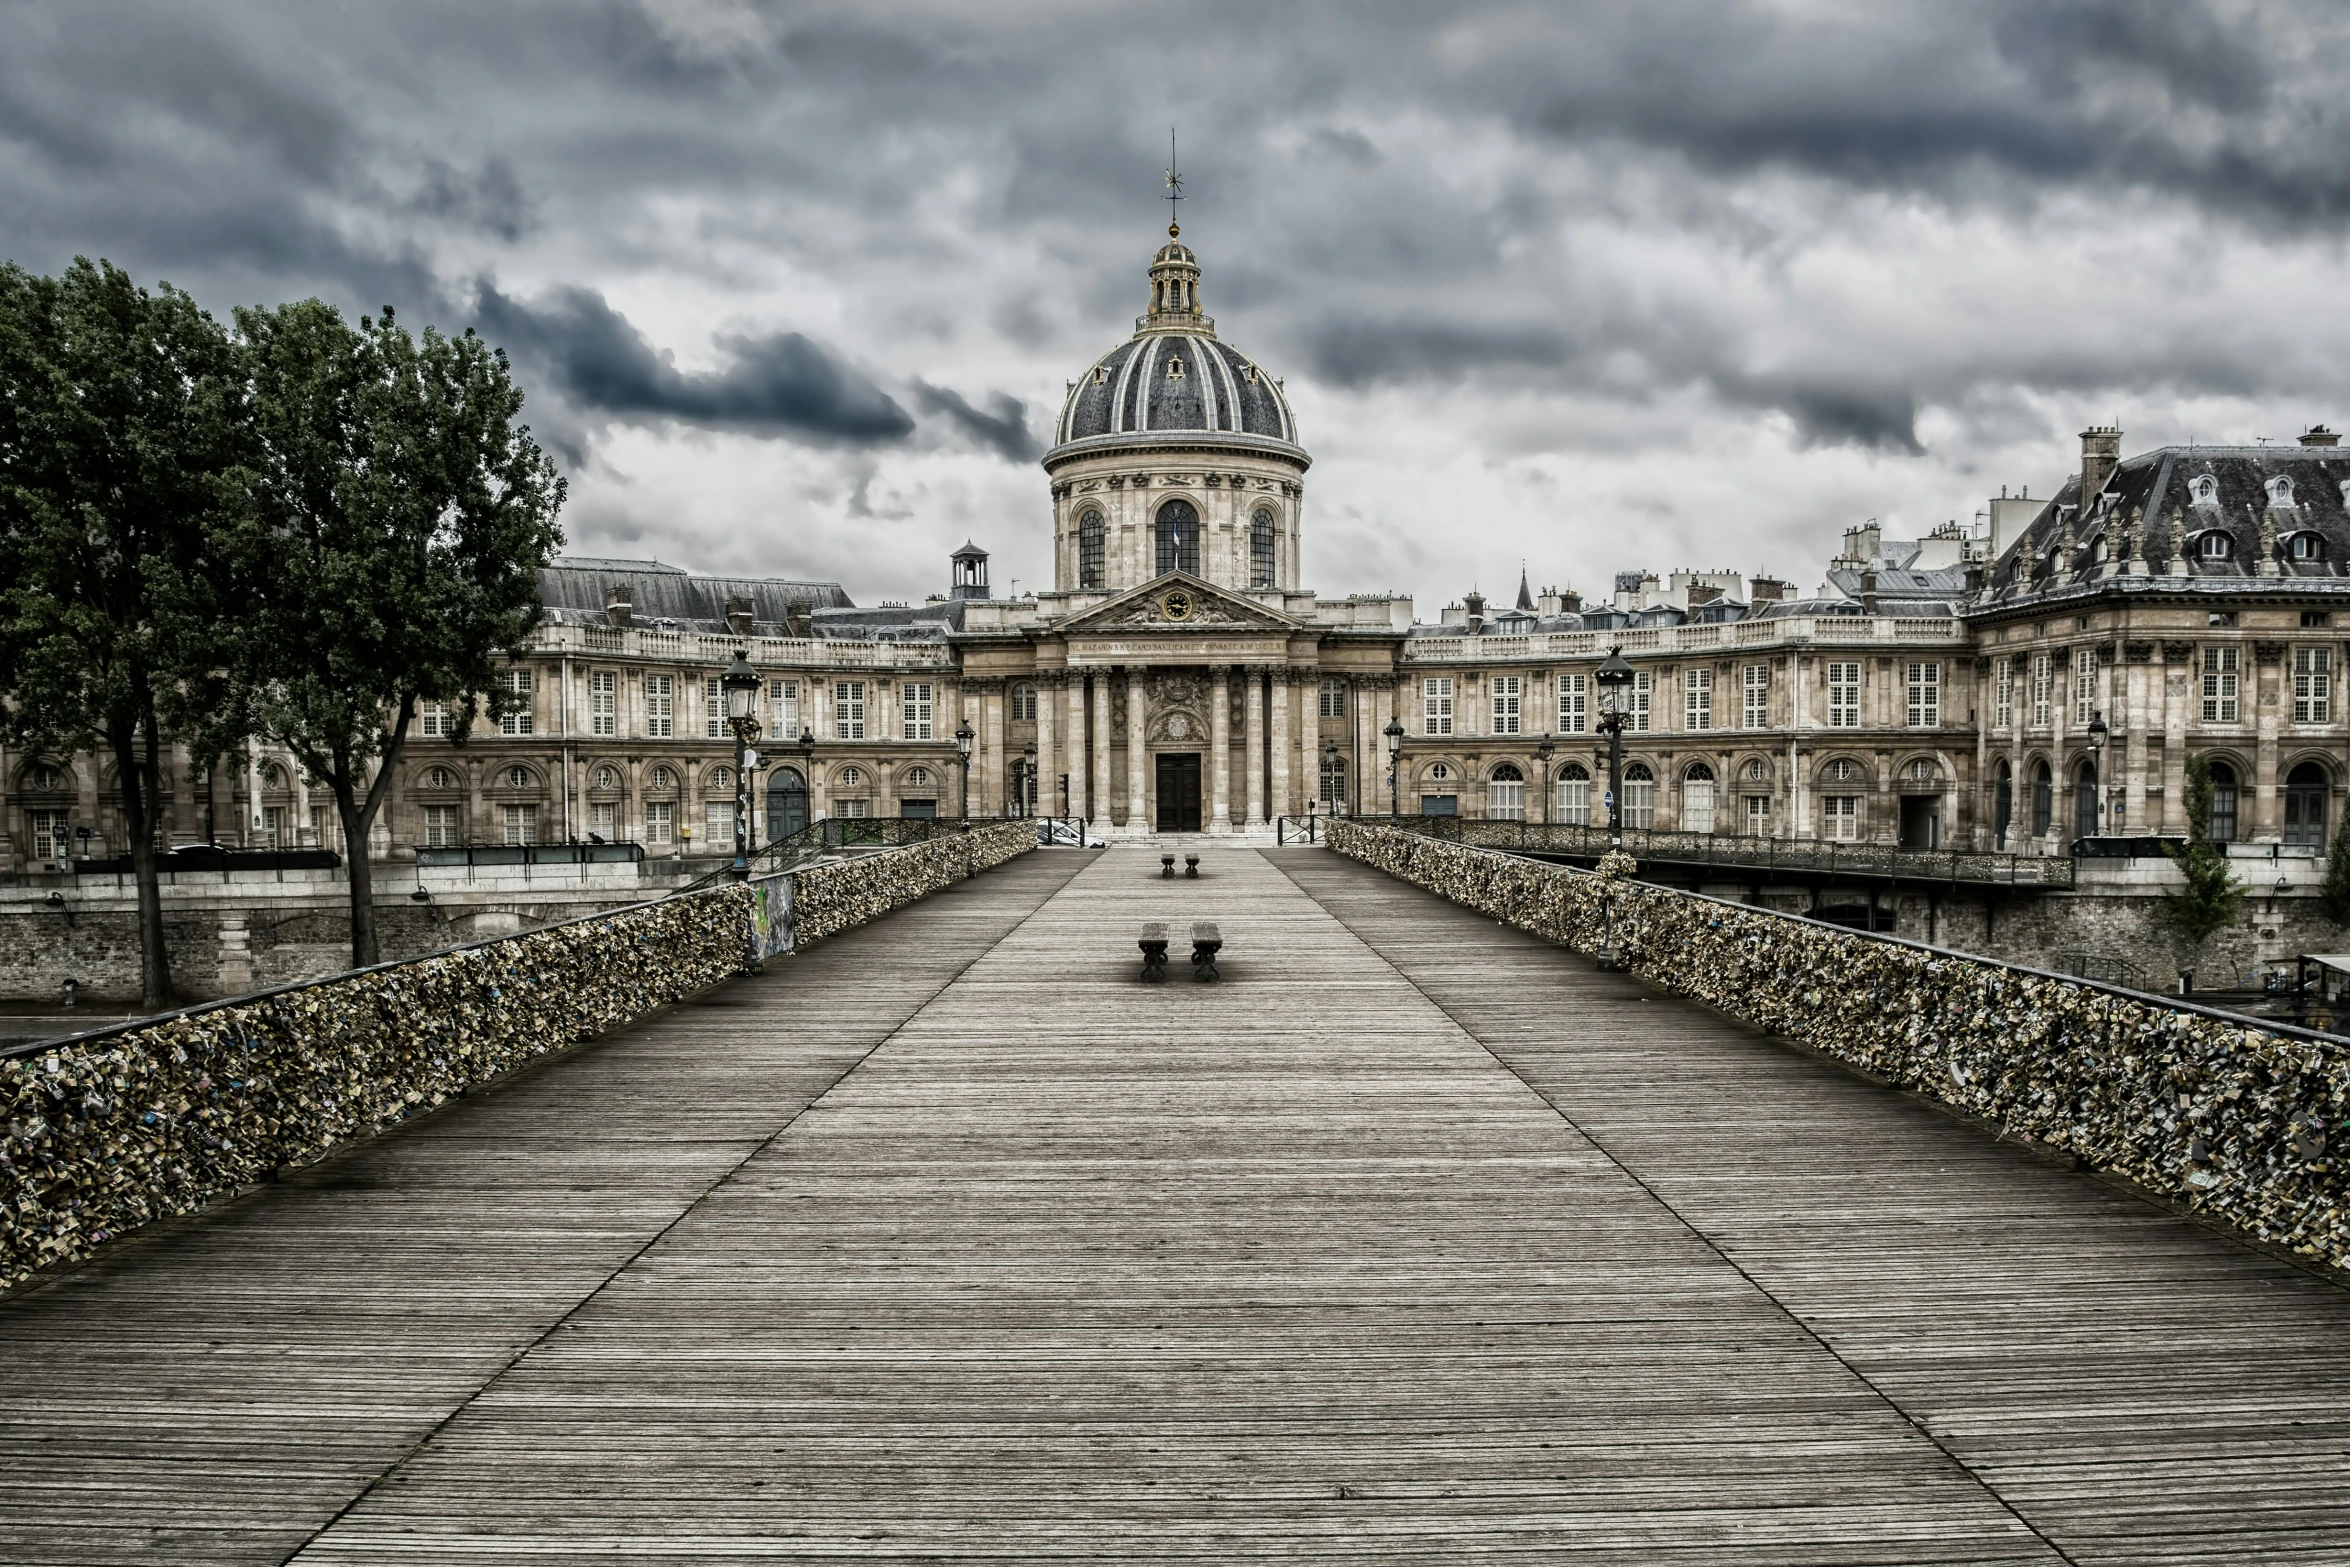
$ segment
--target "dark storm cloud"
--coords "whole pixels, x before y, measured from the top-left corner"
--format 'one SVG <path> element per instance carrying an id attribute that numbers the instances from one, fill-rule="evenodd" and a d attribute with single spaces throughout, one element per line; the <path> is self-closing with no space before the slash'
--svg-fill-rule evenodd
<path id="1" fill-rule="evenodd" d="M 989 412 L 974 406 L 959 393 L 916 380 L 916 397 L 925 412 L 941 415 L 973 441 L 1012 463 L 1031 463 L 1042 456 L 1044 447 L 1028 428 L 1026 404 L 1002 391 L 989 394 Z"/>
<path id="2" fill-rule="evenodd" d="M 1382 321 L 1368 320 L 1350 313 L 1312 324 L 1303 335 L 1309 366 L 1329 381 L 1348 386 L 1430 379 L 1451 379 L 1475 370 L 1508 367 L 1563 368 L 1574 355 L 1573 341 L 1559 329 L 1538 321 L 1504 324 L 1406 317 Z"/>
<path id="3" fill-rule="evenodd" d="M 867 445 L 900 441 L 913 432 L 913 421 L 900 405 L 860 372 L 799 332 L 779 332 L 758 337 L 730 336 L 718 340 L 730 359 L 723 369 L 707 373 L 683 373 L 595 290 L 565 287 L 527 305 L 484 283 L 478 290 L 477 326 L 485 338 L 548 377 L 577 409 L 630 419 L 666 419 Z"/>

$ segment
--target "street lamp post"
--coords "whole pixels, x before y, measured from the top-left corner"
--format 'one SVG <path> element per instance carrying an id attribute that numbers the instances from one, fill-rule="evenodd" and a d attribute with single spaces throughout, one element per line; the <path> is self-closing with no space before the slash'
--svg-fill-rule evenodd
<path id="1" fill-rule="evenodd" d="M 1323 749 L 1323 774 L 1325 782 L 1322 792 L 1326 798 L 1328 814 L 1334 818 L 1339 813 L 1339 807 L 1345 792 L 1339 769 L 1341 765 L 1341 749 L 1336 739 L 1327 739 Z"/>
<path id="2" fill-rule="evenodd" d="M 1022 816 L 1033 816 L 1038 802 L 1037 746 L 1031 741 L 1023 749 Z"/>
<path id="3" fill-rule="evenodd" d="M 1406 732 L 1397 717 L 1392 717 L 1383 730 L 1390 766 L 1391 804 L 1391 820 L 1400 818 L 1400 758 Z"/>
<path id="4" fill-rule="evenodd" d="M 1550 816 L 1549 777 L 1555 746 L 1552 735 L 1546 730 L 1539 738 L 1536 748 L 1540 775 L 1542 824 L 1548 825 Z"/>
<path id="5" fill-rule="evenodd" d="M 1609 769 L 1608 811 L 1612 849 L 1622 849 L 1622 758 L 1621 735 L 1627 713 L 1629 692 L 1634 679 L 1634 671 L 1616 646 L 1611 648 L 1608 656 L 1594 674 L 1602 712 L 1600 728 L 1608 737 L 1607 761 Z"/>
<path id="6" fill-rule="evenodd" d="M 2091 778 L 2090 783 L 2097 814 L 2093 829 L 2101 833 L 2106 830 L 2106 799 L 2103 785 L 2102 754 L 2111 731 L 2100 710 L 2096 710 L 2087 729 L 2087 743 L 2090 755 Z"/>
<path id="7" fill-rule="evenodd" d="M 966 718 L 958 726 L 954 734 L 961 773 L 961 789 L 960 818 L 967 823 L 969 819 L 969 772 L 975 732 Z"/>
<path id="8" fill-rule="evenodd" d="M 735 739 L 735 873 L 747 876 L 750 801 L 749 774 L 757 764 L 756 754 L 750 751 L 750 742 L 758 736 L 757 699 L 764 681 L 748 663 L 746 651 L 738 649 L 720 678 L 728 727 Z"/>

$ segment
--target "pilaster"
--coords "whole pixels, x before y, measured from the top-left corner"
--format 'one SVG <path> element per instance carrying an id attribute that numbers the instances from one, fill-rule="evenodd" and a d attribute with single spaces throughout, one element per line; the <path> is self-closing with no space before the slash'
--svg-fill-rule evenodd
<path id="1" fill-rule="evenodd" d="M 1145 670 L 1129 666 L 1126 672 L 1127 716 L 1128 828 L 1132 831 L 1150 831 L 1154 825 L 1147 814 L 1148 794 L 1145 776 L 1145 727 L 1147 700 L 1144 688 Z"/>
<path id="2" fill-rule="evenodd" d="M 1230 812 L 1229 666 L 1218 664 L 1211 668 L 1210 722 L 1211 736 L 1211 791 L 1209 831 L 1219 833 L 1229 832 L 1232 827 Z"/>
<path id="3" fill-rule="evenodd" d="M 1247 790 L 1247 826 L 1260 826 L 1266 822 L 1265 777 L 1266 766 L 1264 721 L 1263 670 L 1253 665 L 1244 669 L 1245 691 L 1245 766 Z"/>

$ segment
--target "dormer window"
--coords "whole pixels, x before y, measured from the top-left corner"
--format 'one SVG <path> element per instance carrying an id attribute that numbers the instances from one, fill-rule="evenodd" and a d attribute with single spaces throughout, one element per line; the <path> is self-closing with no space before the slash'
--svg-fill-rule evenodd
<path id="1" fill-rule="evenodd" d="M 2298 562 L 2320 561 L 2325 558 L 2325 542 L 2322 536 L 2314 532 L 2302 531 L 2291 535 L 2287 542 L 2288 558 Z"/>
<path id="2" fill-rule="evenodd" d="M 1184 379 L 1185 374 L 1185 368 L 1183 360 L 1179 357 L 1171 357 L 1168 362 L 1168 378 L 1172 380 Z"/>
<path id="3" fill-rule="evenodd" d="M 2338 486 L 2345 510 L 2350 510 L 2350 480 L 2342 480 Z"/>
<path id="4" fill-rule="evenodd" d="M 2102 564 L 2109 560 L 2107 538 L 2101 534 L 2092 539 L 2088 547 L 2088 551 L 2091 562 L 2095 564 Z"/>
<path id="5" fill-rule="evenodd" d="M 2218 504 L 2218 487 L 2215 475 L 2206 473 L 2195 477 L 2190 486 L 2192 504 L 2199 506 L 2213 506 Z M 2345 484 L 2346 493 L 2350 493 L 2350 484 Z"/>
<path id="6" fill-rule="evenodd" d="M 1245 368 L 1244 375 L 1247 382 L 1253 386 L 1258 382 L 1258 374 L 1257 367 L 1251 362 Z M 2350 504 L 2350 481 L 2345 481 L 2344 488 L 2346 499 L 2346 504 Z"/>
<path id="7" fill-rule="evenodd" d="M 2202 534 L 2197 541 L 2196 552 L 2199 558 L 2208 561 L 2226 561 L 2233 557 L 2233 537 L 2224 531 L 2213 530 Z"/>
<path id="8" fill-rule="evenodd" d="M 2293 487 L 2290 477 L 2280 475 L 2267 481 L 2266 489 L 2269 507 L 2283 509 L 2294 507 Z"/>
<path id="9" fill-rule="evenodd" d="M 1094 370 L 1093 379 L 1095 386 L 1107 385 L 1107 370 L 1106 365 L 1097 365 Z"/>

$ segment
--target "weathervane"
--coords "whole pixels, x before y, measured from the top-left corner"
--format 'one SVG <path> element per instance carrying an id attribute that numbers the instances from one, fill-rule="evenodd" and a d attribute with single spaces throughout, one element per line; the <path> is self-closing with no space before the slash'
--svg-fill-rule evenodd
<path id="1" fill-rule="evenodd" d="M 1182 191 L 1182 180 L 1177 166 L 1175 129 L 1170 127 L 1170 164 L 1166 172 L 1165 181 L 1168 193 L 1167 198 L 1170 204 L 1170 222 L 1168 231 L 1171 239 L 1179 236 L 1175 204 L 1184 198 Z"/>

